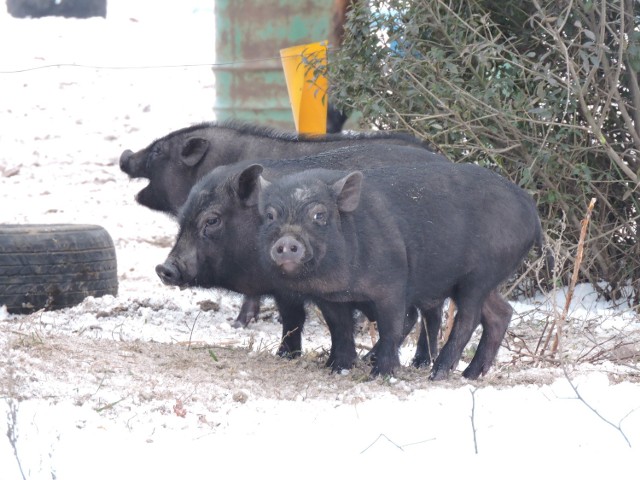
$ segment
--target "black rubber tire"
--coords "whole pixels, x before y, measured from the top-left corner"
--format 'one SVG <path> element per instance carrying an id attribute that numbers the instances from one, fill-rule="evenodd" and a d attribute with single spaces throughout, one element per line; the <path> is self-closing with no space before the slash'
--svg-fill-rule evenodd
<path id="1" fill-rule="evenodd" d="M 118 284 L 117 275 L 117 262 L 113 241 L 105 229 L 96 225 L 53 224 L 49 225 L 16 225 L 0 224 L 0 305 L 5 305 L 10 313 L 31 313 L 40 309 L 54 310 L 76 305 L 88 296 L 117 295 Z"/>
<path id="2" fill-rule="evenodd" d="M 55 16 L 71 18 L 75 18 L 106 17 L 107 11 L 107 0 L 6 0 L 7 12 L 14 17 L 19 18 L 24 18 L 28 17 L 37 18 L 48 16 Z"/>

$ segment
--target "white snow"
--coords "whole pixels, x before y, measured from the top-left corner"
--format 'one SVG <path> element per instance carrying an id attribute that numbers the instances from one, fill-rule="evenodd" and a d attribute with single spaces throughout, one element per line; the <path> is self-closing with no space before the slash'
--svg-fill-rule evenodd
<path id="1" fill-rule="evenodd" d="M 499 361 L 486 377 L 474 382 L 462 379 L 458 370 L 447 383 L 429 383 L 410 372 L 385 381 L 358 382 L 348 373 L 311 372 L 309 384 L 302 388 L 286 376 L 316 368 L 314 354 L 329 346 L 329 335 L 317 318 L 309 321 L 304 333 L 305 359 L 302 363 L 252 356 L 276 349 L 281 329 L 271 312 L 247 329 L 235 330 L 228 324 L 238 311 L 241 298 L 224 292 L 171 289 L 160 284 L 153 268 L 167 255 L 177 226 L 170 218 L 138 206 L 132 198 L 145 181 L 129 181 L 117 165 L 123 149 L 137 150 L 170 131 L 213 118 L 214 78 L 210 65 L 215 59 L 213 1 L 108 0 L 108 19 L 15 19 L 0 12 L 0 223 L 92 223 L 104 226 L 112 236 L 118 253 L 119 296 L 87 300 L 74 308 L 31 315 L 11 315 L 0 307 L 0 442 L 0 480 L 22 479 L 17 461 L 28 479 L 199 478 L 260 476 L 266 478 L 303 477 L 392 476 L 473 475 L 490 478 L 637 478 L 640 461 L 639 317 L 637 308 L 606 303 L 586 284 L 576 290 L 567 321 L 567 366 L 581 401 L 560 368 L 517 354 L 518 336 L 534 347 L 548 315 L 560 315 L 565 291 L 519 303 Z M 245 348 L 248 361 L 272 362 L 283 380 L 281 392 L 250 370 L 254 364 L 210 359 L 228 347 Z M 198 302 L 216 301 L 219 309 L 202 311 Z M 411 362 L 412 343 L 402 349 L 403 363 Z"/>

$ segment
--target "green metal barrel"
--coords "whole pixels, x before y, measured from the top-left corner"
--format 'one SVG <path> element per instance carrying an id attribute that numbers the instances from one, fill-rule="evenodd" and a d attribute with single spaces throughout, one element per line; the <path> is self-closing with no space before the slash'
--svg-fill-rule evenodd
<path id="1" fill-rule="evenodd" d="M 215 0 L 216 33 L 216 65 L 214 69 L 216 81 L 216 97 L 214 109 L 218 122 L 233 119 L 283 128 L 294 129 L 294 124 L 279 52 L 281 48 L 325 40 L 329 33 L 333 0 Z"/>

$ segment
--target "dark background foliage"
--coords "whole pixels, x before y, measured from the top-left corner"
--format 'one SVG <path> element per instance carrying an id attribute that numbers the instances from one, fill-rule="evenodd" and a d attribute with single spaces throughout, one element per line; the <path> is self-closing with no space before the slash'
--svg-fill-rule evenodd
<path id="1" fill-rule="evenodd" d="M 363 112 L 362 121 L 386 129 L 405 129 L 436 144 L 452 161 L 475 162 L 495 170 L 528 190 L 535 197 L 549 242 L 557 251 L 557 280 L 567 282 L 572 268 L 581 224 L 591 198 L 597 198 L 581 268 L 581 280 L 591 282 L 606 298 L 625 298 L 637 303 L 640 299 L 640 245 L 638 241 L 640 117 L 640 33 L 638 29 L 640 3 L 633 0 L 535 0 L 531 1 L 503 0 L 450 1 L 446 0 L 359 0 L 349 12 L 342 47 L 331 52 L 329 74 L 334 97 L 341 108 Z M 539 285 L 532 270 L 517 282 L 515 293 L 525 293 L 530 287 Z"/>

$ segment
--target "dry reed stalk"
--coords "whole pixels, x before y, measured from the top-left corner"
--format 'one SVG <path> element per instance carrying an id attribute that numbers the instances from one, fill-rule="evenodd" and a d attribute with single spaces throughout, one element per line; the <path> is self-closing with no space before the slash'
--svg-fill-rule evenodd
<path id="1" fill-rule="evenodd" d="M 596 202 L 596 198 L 592 198 L 588 207 L 585 217 L 581 222 L 581 229 L 577 248 L 577 252 L 572 277 L 567 292 L 565 304 L 561 316 L 556 319 L 549 332 L 543 350 L 543 354 L 546 349 L 555 330 L 554 340 L 551 349 L 551 355 L 553 356 L 557 353 L 562 332 L 563 327 L 566 319 L 578 278 L 581 262 L 582 264 L 584 249 L 584 244 L 587 228 L 590 220 L 591 214 Z"/>
<path id="2" fill-rule="evenodd" d="M 443 343 L 445 343 L 448 339 L 453 326 L 455 316 L 455 312 L 456 308 L 455 303 L 450 298 L 447 315 L 447 320 L 445 330 L 443 337 Z"/>
<path id="3" fill-rule="evenodd" d="M 375 345 L 377 341 L 377 335 L 376 328 L 374 322 L 368 321 L 370 338 L 371 338 L 371 345 Z"/>

